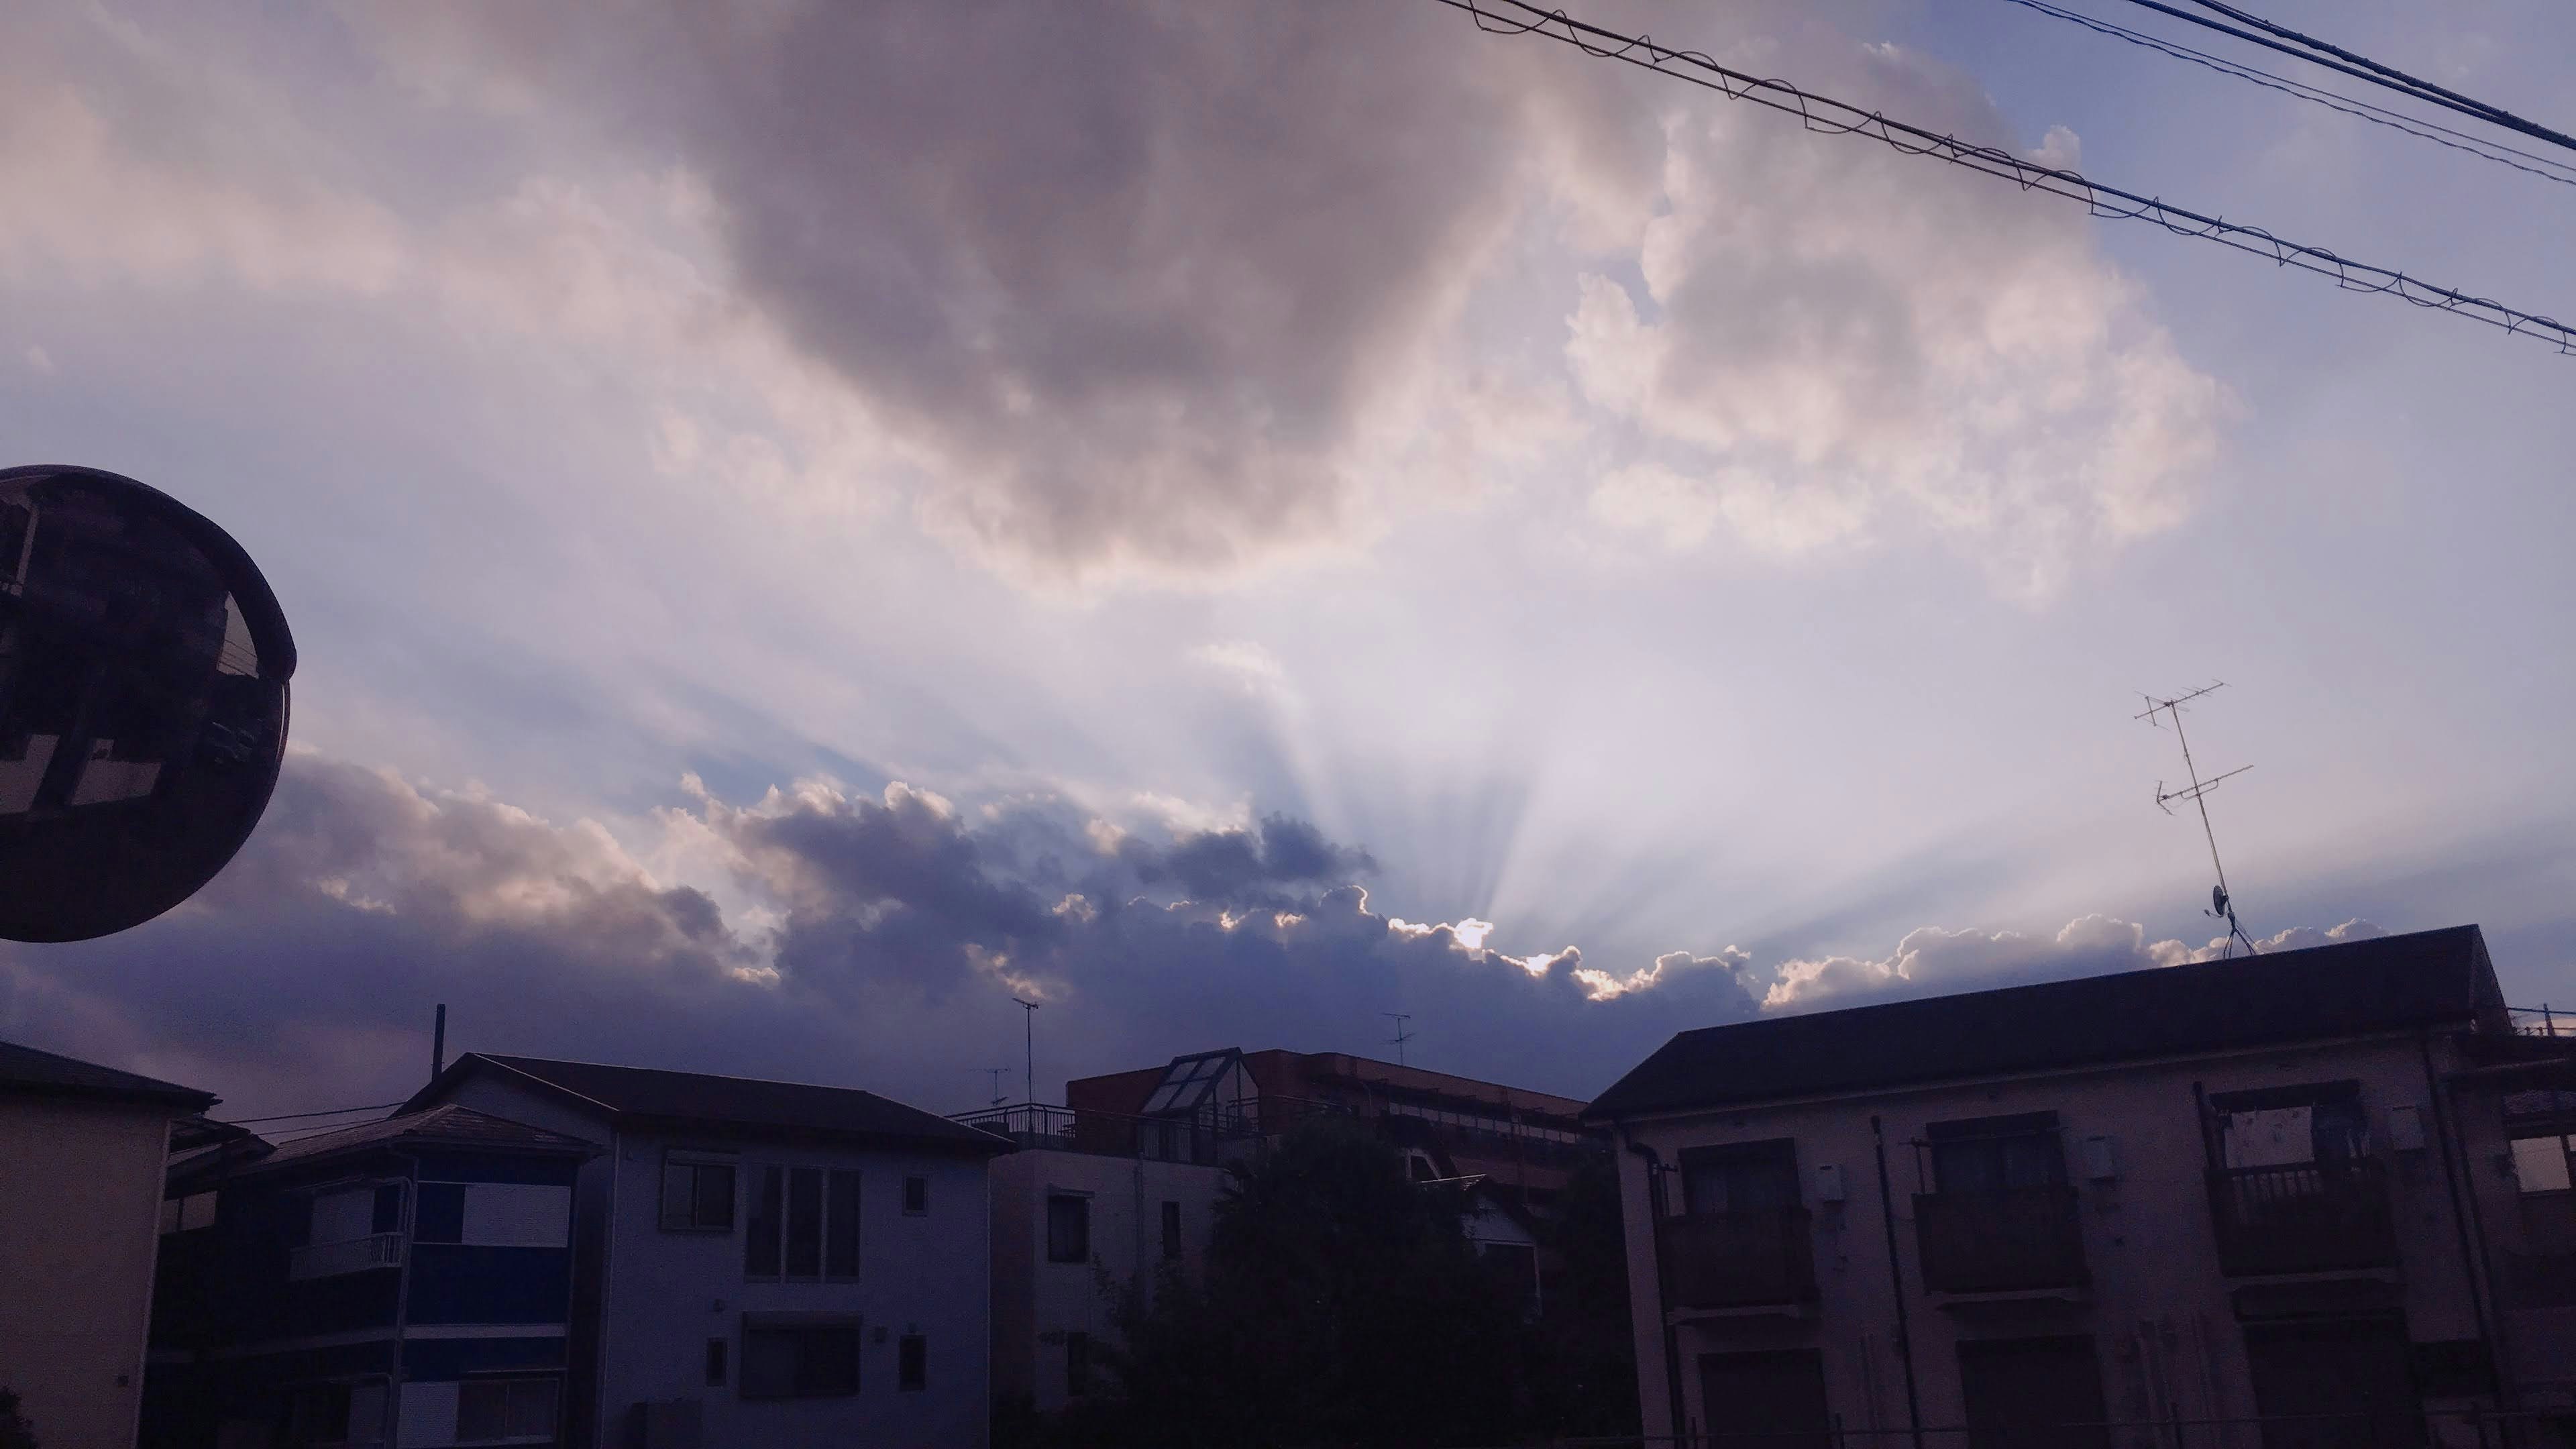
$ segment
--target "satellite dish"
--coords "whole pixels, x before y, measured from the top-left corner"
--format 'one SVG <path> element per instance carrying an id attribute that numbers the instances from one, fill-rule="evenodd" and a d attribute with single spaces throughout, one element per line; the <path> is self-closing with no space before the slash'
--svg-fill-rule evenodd
<path id="1" fill-rule="evenodd" d="M 2229 897 L 2223 886 L 2214 886 L 2212 890 L 2212 914 L 2223 917 L 2229 915 Z"/>
<path id="2" fill-rule="evenodd" d="M 71 465 L 0 468 L 0 939 L 56 943 L 105 935 L 151 919 L 191 896 L 231 860 L 264 811 L 282 765 L 295 646 L 274 596 L 251 558 L 218 526 L 155 489 L 116 474 Z"/>

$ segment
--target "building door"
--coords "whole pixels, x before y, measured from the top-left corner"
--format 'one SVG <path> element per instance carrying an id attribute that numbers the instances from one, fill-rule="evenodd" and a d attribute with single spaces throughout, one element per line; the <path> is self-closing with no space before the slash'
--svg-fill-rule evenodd
<path id="1" fill-rule="evenodd" d="M 1809 1349 L 1764 1352 L 1707 1354 L 1700 1358 L 1703 1421 L 1710 1449 L 1832 1449 L 1833 1435 L 1820 1351 Z"/>
<path id="2" fill-rule="evenodd" d="M 2107 1449 L 2111 1442 L 2098 1364 L 2091 1337 L 1965 1341 L 1958 1348 L 1968 1449 Z"/>
<path id="3" fill-rule="evenodd" d="M 2263 1449 L 2411 1449 L 2425 1442 L 2424 1426 L 2412 1376 L 2408 1342 L 2402 1321 L 2393 1317 L 2248 1324 L 2246 1338 L 2257 1411 L 2263 1419 Z"/>

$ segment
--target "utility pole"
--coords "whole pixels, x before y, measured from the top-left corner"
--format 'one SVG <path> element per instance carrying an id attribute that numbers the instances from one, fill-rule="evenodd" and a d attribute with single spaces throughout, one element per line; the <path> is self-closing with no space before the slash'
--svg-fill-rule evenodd
<path id="1" fill-rule="evenodd" d="M 2204 780 L 2199 777 L 2182 726 L 2182 706 L 2226 686 L 2223 680 L 2181 696 L 2162 698 L 2150 695 L 2143 696 L 2149 708 L 2134 717 L 2159 728 L 2157 715 L 2170 716 L 2185 763 L 2188 785 L 2168 792 L 2160 779 L 2155 794 L 2156 805 L 2170 815 L 2170 802 L 2187 799 L 2197 806 L 2217 877 L 2208 914 L 2225 921 L 2230 929 L 2221 959 L 2231 958 L 2236 945 L 2241 941 L 2251 956 L 2255 945 L 2239 924 L 2225 877 L 2205 801 L 2207 794 L 2224 781 L 2251 768 L 2247 765 Z"/>
<path id="2" fill-rule="evenodd" d="M 433 1083 L 443 1072 L 445 1061 L 444 1047 L 446 1032 L 447 1006 L 443 1003 L 437 1003 L 435 1010 L 433 1036 L 433 1067 L 431 1077 Z"/>
<path id="3" fill-rule="evenodd" d="M 1014 997 L 1015 1003 L 1024 1009 L 1024 1082 L 1027 1092 L 1027 1100 L 1033 1107 L 1036 1103 L 1035 1083 L 1033 1065 L 1033 1027 L 1034 1013 L 1042 1004 Z"/>
<path id="4" fill-rule="evenodd" d="M 1404 1045 L 1417 1034 L 1406 1030 L 1405 1024 L 1409 1019 L 1410 1013 L 1390 1012 L 1380 1012 L 1394 1022 L 1394 1035 L 1387 1040 L 1396 1047 L 1400 1066 L 1405 1064 Z"/>

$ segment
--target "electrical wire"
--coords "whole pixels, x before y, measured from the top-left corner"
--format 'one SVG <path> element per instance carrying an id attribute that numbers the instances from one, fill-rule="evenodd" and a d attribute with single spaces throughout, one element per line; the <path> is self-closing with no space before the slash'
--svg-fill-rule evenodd
<path id="1" fill-rule="evenodd" d="M 2576 355 L 2576 326 L 2412 277 L 2401 270 L 2350 260 L 2322 247 L 2288 241 L 2258 227 L 2236 223 L 2093 181 L 2072 170 L 2042 166 L 1997 148 L 1971 144 L 1772 79 L 1763 79 L 1724 67 L 1704 53 L 1674 49 L 1646 37 L 1620 34 L 1520 0 L 1436 0 L 1473 16 L 1480 31 L 1508 35 L 1533 34 L 1572 46 L 1596 58 L 1612 59 L 1801 118 L 1803 128 L 1817 133 L 1875 138 L 1903 154 L 1928 156 L 2036 191 L 2083 203 L 2096 218 L 2151 222 L 2177 235 L 2205 240 L 2330 278 L 2345 290 L 2383 294 L 2548 342 L 2562 355 Z M 1668 69 L 1668 62 L 1680 62 L 1691 70 Z"/>
<path id="2" fill-rule="evenodd" d="M 226 1120 L 225 1125 L 247 1126 L 284 1121 L 343 1115 L 360 1112 L 389 1110 L 403 1104 L 392 1102 L 297 1113 Z"/>
<path id="3" fill-rule="evenodd" d="M 2009 3 L 2263 87 L 2529 174 L 2576 187 L 2576 166 L 2531 154 L 2504 143 L 2472 136 L 2427 119 L 2408 115 L 2217 56 L 2041 0 L 2005 0 Z"/>
<path id="4" fill-rule="evenodd" d="M 2129 0 L 2133 4 L 2386 87 L 2448 109 L 2575 150 L 2576 138 L 2533 123 L 2493 106 L 2428 83 L 2363 58 L 2207 0 L 2194 1 L 2300 42 L 2293 45 L 2259 31 L 2240 29 L 2156 0 Z"/>

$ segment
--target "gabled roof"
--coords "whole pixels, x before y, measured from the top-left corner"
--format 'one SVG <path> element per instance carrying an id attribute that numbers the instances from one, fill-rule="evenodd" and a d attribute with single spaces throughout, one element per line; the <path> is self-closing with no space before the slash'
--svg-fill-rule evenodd
<path id="1" fill-rule="evenodd" d="M 865 1090 L 697 1073 L 468 1052 L 404 1106 L 408 1112 L 442 1100 L 451 1086 L 470 1073 L 499 1073 L 531 1085 L 621 1125 L 850 1138 L 926 1150 L 994 1154 L 1011 1150 L 1007 1141 Z"/>
<path id="2" fill-rule="evenodd" d="M 214 1094 L 28 1047 L 0 1042 L 0 1093 L 18 1093 L 95 1100 L 166 1104 L 181 1111 L 201 1112 L 219 1100 Z"/>
<path id="3" fill-rule="evenodd" d="M 451 1103 L 280 1143 L 262 1160 L 265 1167 L 369 1148 L 436 1146 L 491 1151 L 592 1155 L 598 1148 L 586 1141 Z"/>
<path id="4" fill-rule="evenodd" d="M 2491 1015 L 2501 1027 L 2504 1007 L 2480 930 L 2470 925 L 2315 948 L 1744 1022 L 1680 1033 L 1607 1090 L 1585 1113 L 1595 1119 L 1772 1101 L 2307 1041 L 2466 1025 Z"/>
<path id="5" fill-rule="evenodd" d="M 452 1148 L 476 1151 L 561 1156 L 590 1156 L 599 1150 L 589 1142 L 455 1104 L 444 1104 L 272 1144 L 252 1136 L 172 1162 L 167 1191 L 176 1196 L 210 1183 L 329 1159 L 334 1156 L 386 1149 Z"/>

